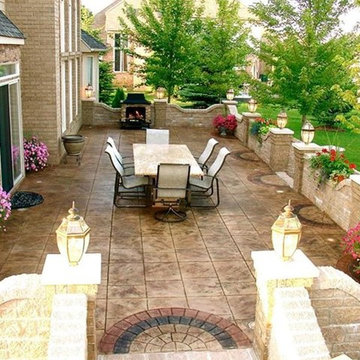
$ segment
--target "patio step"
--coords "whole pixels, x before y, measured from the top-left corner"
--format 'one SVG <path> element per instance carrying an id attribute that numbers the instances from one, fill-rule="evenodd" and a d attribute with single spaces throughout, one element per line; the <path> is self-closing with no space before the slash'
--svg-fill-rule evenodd
<path id="1" fill-rule="evenodd" d="M 257 359 L 252 348 L 246 349 L 236 349 L 220 351 L 192 351 L 160 353 L 147 353 L 143 354 L 137 353 L 124 354 L 104 355 L 98 355 L 97 360 L 257 360 Z"/>

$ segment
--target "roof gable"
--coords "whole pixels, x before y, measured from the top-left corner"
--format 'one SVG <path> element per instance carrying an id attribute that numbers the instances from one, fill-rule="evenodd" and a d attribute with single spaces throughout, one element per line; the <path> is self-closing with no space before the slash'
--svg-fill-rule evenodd
<path id="1" fill-rule="evenodd" d="M 91 35 L 85 31 L 83 30 L 81 30 L 81 38 L 82 42 L 88 47 L 90 51 L 103 51 L 107 50 L 107 47 L 101 42 L 96 39 Z"/>

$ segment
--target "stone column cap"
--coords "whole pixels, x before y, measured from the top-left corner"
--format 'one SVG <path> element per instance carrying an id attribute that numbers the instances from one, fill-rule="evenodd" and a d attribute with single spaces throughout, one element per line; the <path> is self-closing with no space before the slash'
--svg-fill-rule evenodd
<path id="1" fill-rule="evenodd" d="M 222 100 L 222 103 L 226 105 L 237 105 L 238 103 L 237 101 L 233 100 Z"/>
<path id="2" fill-rule="evenodd" d="M 293 135 L 294 133 L 295 132 L 290 129 L 286 128 L 281 129 L 279 128 L 272 128 L 271 127 L 270 132 L 277 135 Z"/>
<path id="3" fill-rule="evenodd" d="M 355 173 L 355 174 L 350 175 L 350 179 L 357 184 L 360 185 L 360 175 L 359 173 Z"/>
<path id="4" fill-rule="evenodd" d="M 44 285 L 93 285 L 101 283 L 101 253 L 92 253 L 90 254 L 84 254 L 80 262 L 77 266 L 70 266 L 64 256 L 60 254 L 47 254 L 41 278 L 41 283 Z"/>
<path id="5" fill-rule="evenodd" d="M 163 99 L 156 99 L 152 100 L 154 101 L 155 104 L 155 102 L 162 103 L 167 103 L 167 99 L 165 98 Z"/>
<path id="6" fill-rule="evenodd" d="M 323 148 L 317 144 L 314 143 L 306 144 L 303 142 L 297 142 L 292 144 L 292 146 L 298 150 L 303 151 L 309 152 L 312 151 L 314 152 L 319 151 Z"/>
<path id="7" fill-rule="evenodd" d="M 261 117 L 261 114 L 256 112 L 252 113 L 253 112 L 244 112 L 241 114 L 245 117 L 250 118 L 256 118 Z"/>
<path id="8" fill-rule="evenodd" d="M 251 256 L 254 262 L 254 267 L 256 271 L 257 280 L 275 280 L 298 279 L 302 279 L 315 278 L 319 276 L 319 270 L 301 250 L 297 249 L 290 261 L 283 261 L 275 251 L 252 251 Z"/>
<path id="9" fill-rule="evenodd" d="M 96 100 L 96 98 L 95 97 L 92 97 L 88 98 L 82 98 L 81 101 L 88 102 L 95 102 Z"/>

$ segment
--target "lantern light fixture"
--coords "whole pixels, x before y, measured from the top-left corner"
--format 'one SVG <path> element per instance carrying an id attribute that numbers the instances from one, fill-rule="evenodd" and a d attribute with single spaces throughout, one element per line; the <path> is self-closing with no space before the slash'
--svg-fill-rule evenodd
<path id="1" fill-rule="evenodd" d="M 235 95 L 234 88 L 233 90 L 232 88 L 228 90 L 226 94 L 226 96 L 227 100 L 232 101 L 234 99 Z"/>
<path id="2" fill-rule="evenodd" d="M 93 97 L 93 88 L 91 84 L 89 82 L 88 84 L 85 88 L 85 95 L 87 99 L 88 97 L 88 99 L 92 97 Z"/>
<path id="3" fill-rule="evenodd" d="M 303 142 L 307 145 L 311 143 L 313 141 L 315 133 L 315 129 L 313 125 L 308 121 L 306 120 L 301 130 L 301 138 Z"/>
<path id="4" fill-rule="evenodd" d="M 302 226 L 297 216 L 293 212 L 290 199 L 288 205 L 284 207 L 284 212 L 280 215 L 271 228 L 272 232 L 272 243 L 275 251 L 280 257 L 284 261 L 289 261 L 292 257 L 296 250 L 301 237 L 301 232 Z"/>
<path id="5" fill-rule="evenodd" d="M 57 244 L 60 252 L 67 260 L 69 262 L 70 266 L 74 266 L 78 265 L 82 257 L 86 251 L 88 247 L 90 238 L 90 227 L 86 223 L 82 217 L 78 215 L 79 211 L 75 207 L 75 202 L 73 202 L 72 206 L 69 210 L 69 215 L 63 219 L 61 224 L 56 231 L 57 240 Z"/>
<path id="6" fill-rule="evenodd" d="M 277 124 L 278 128 L 282 129 L 286 127 L 288 121 L 288 117 L 285 111 L 284 110 L 278 114 L 277 119 Z"/>
<path id="7" fill-rule="evenodd" d="M 248 104 L 248 108 L 249 112 L 253 113 L 256 112 L 257 106 L 257 102 L 256 100 L 252 98 L 252 99 L 249 100 Z"/>
<path id="8" fill-rule="evenodd" d="M 165 96 L 165 88 L 161 87 L 158 87 L 156 91 L 156 95 L 157 99 L 163 99 Z"/>

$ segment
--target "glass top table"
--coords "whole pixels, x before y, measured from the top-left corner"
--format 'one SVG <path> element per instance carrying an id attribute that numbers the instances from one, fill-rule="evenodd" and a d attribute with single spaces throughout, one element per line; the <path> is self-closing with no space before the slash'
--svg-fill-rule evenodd
<path id="1" fill-rule="evenodd" d="M 160 163 L 190 164 L 190 176 L 199 177 L 204 175 L 204 174 L 197 162 L 186 145 L 172 144 L 162 145 L 164 144 L 133 144 L 134 164 L 134 169 L 135 175 L 142 176 L 152 176 L 156 177 L 157 173 L 157 168 Z"/>

